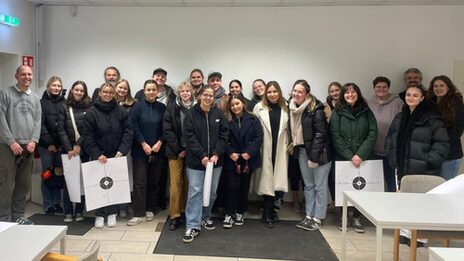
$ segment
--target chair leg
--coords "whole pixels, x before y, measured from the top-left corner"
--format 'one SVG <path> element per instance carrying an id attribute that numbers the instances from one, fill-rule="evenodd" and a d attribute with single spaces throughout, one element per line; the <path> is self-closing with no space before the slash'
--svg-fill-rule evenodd
<path id="1" fill-rule="evenodd" d="M 394 246 L 393 259 L 394 261 L 398 261 L 399 259 L 399 238 L 400 234 L 399 229 L 394 229 Z"/>
<path id="2" fill-rule="evenodd" d="M 411 230 L 410 248 L 410 261 L 416 261 L 417 247 L 417 230 Z"/>
<path id="3" fill-rule="evenodd" d="M 444 245 L 445 247 L 449 247 L 450 240 L 449 239 L 445 239 L 444 241 Z"/>

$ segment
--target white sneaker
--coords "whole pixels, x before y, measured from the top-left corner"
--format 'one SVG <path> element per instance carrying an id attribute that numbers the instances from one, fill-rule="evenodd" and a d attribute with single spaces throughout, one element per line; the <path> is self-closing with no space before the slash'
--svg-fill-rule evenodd
<path id="1" fill-rule="evenodd" d="M 102 229 L 104 226 L 104 218 L 99 216 L 97 216 L 95 220 L 95 228 Z"/>
<path id="2" fill-rule="evenodd" d="M 115 227 L 116 225 L 116 214 L 111 214 L 113 215 L 110 215 L 106 218 L 108 219 L 107 224 L 108 227 Z"/>
<path id="3" fill-rule="evenodd" d="M 153 221 L 155 217 L 154 213 L 150 211 L 146 211 L 146 220 L 149 221 Z"/>
<path id="4" fill-rule="evenodd" d="M 143 222 L 145 218 L 143 217 L 134 217 L 130 219 L 127 224 L 129 226 L 134 226 L 139 224 Z"/>

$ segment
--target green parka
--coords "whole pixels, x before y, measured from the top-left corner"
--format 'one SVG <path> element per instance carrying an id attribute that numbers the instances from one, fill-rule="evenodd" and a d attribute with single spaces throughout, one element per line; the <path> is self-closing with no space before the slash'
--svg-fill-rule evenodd
<path id="1" fill-rule="evenodd" d="M 361 106 L 352 110 L 345 106 L 340 110 L 334 110 L 330 119 L 330 129 L 332 141 L 334 147 L 336 160 L 346 160 L 350 161 L 354 155 L 358 155 L 363 161 L 371 158 L 376 140 L 378 131 L 375 117 L 372 111 L 366 106 Z"/>

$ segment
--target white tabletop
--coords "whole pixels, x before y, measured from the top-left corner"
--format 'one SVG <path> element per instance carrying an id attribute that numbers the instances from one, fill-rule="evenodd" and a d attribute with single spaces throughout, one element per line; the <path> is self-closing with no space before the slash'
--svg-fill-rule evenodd
<path id="1" fill-rule="evenodd" d="M 433 247 L 429 248 L 429 250 L 430 255 L 429 257 L 429 261 L 460 261 L 464 260 L 464 248 L 446 248 Z"/>
<path id="2" fill-rule="evenodd" d="M 438 230 L 464 230 L 464 205 L 461 197 L 450 195 L 444 195 L 420 193 L 397 193 L 375 192 L 345 191 L 348 200 L 360 210 L 371 222 L 384 228 L 400 228 Z"/>
<path id="3" fill-rule="evenodd" d="M 9 260 L 22 261 L 39 260 L 62 239 L 64 239 L 67 231 L 67 226 L 54 226 L 32 225 L 17 225 L 6 230 L 0 233 L 0 260 Z"/>

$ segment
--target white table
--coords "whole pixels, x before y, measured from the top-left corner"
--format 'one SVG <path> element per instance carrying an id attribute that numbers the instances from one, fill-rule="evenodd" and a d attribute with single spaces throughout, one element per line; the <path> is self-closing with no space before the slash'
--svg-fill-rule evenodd
<path id="1" fill-rule="evenodd" d="M 464 248 L 446 248 L 436 247 L 433 247 L 429 248 L 429 261 L 460 261 L 464 260 Z"/>
<path id="2" fill-rule="evenodd" d="M 462 204 L 462 198 L 454 195 L 444 195 L 420 193 L 400 193 L 378 192 L 344 191 L 343 205 L 342 230 L 342 255 L 341 260 L 345 260 L 346 256 L 347 216 L 347 203 L 348 201 L 355 207 L 371 222 L 376 226 L 376 260 L 380 261 L 382 252 L 382 237 L 383 229 L 420 229 L 433 230 L 454 231 L 452 230 L 464 231 L 464 204 Z"/>
<path id="3" fill-rule="evenodd" d="M 56 226 L 34 225 L 17 225 L 0 233 L 0 260 L 9 260 L 22 261 L 39 260 L 46 254 L 60 241 L 60 251 L 63 255 L 65 252 L 65 239 L 67 228 L 67 226 Z"/>

